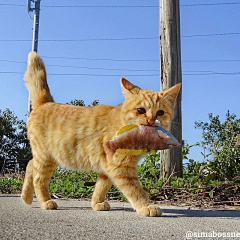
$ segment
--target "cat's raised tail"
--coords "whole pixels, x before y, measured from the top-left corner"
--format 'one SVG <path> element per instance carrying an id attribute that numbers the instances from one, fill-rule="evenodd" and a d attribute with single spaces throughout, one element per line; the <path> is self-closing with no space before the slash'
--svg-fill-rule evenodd
<path id="1" fill-rule="evenodd" d="M 28 56 L 28 64 L 24 79 L 26 83 L 27 88 L 30 94 L 31 104 L 33 109 L 47 102 L 54 102 L 53 97 L 52 97 L 47 83 L 47 79 L 45 67 L 43 62 L 39 55 L 35 52 L 30 52 Z"/>

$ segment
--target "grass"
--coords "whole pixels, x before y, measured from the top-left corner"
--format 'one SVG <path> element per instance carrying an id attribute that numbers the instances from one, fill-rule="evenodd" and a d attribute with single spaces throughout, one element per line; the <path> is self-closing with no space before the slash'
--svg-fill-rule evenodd
<path id="1" fill-rule="evenodd" d="M 200 172 L 201 166 L 193 161 L 184 171 L 183 178 L 172 177 L 170 181 L 160 177 L 160 171 L 159 154 L 148 156 L 138 167 L 138 175 L 143 188 L 148 192 L 151 200 L 174 204 L 190 203 L 196 206 L 203 205 L 220 205 L 221 201 L 227 203 L 232 206 L 240 206 L 240 178 L 237 178 L 233 181 L 227 181 L 221 182 L 216 179 L 216 174 L 209 173 L 205 176 Z M 50 182 L 49 189 L 51 194 L 54 194 L 60 197 L 75 198 L 91 198 L 94 188 L 94 184 L 97 180 L 98 174 L 94 172 L 65 170 L 60 168 L 55 170 Z M 0 178 L 0 193 L 10 194 L 15 193 L 20 193 L 23 184 L 24 174 L 8 174 Z M 127 200 L 118 189 L 113 185 L 107 195 L 107 199 L 122 200 Z"/>
<path id="2" fill-rule="evenodd" d="M 98 174 L 92 171 L 89 172 L 85 171 L 80 171 L 66 170 L 59 168 L 54 171 L 54 172 L 49 185 L 49 190 L 51 194 L 58 194 L 65 197 L 72 198 L 90 198 L 94 190 L 94 184 L 97 180 Z M 24 173 L 19 173 L 17 174 L 7 174 L 1 177 L 0 178 L 0 193 L 7 194 L 20 193 L 23 185 Z M 125 200 L 125 198 L 118 190 L 114 185 L 112 187 L 107 195 L 108 198 L 113 199 L 118 199 Z"/>
<path id="3" fill-rule="evenodd" d="M 24 181 L 18 178 L 10 177 L 3 177 L 1 178 L 0 179 L 0 192 L 3 193 L 9 194 L 16 193 L 20 192 L 22 187 L 23 182 Z"/>

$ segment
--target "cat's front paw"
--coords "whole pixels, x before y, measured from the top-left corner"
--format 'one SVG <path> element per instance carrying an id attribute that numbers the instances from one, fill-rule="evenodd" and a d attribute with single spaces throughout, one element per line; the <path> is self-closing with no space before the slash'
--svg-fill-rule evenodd
<path id="1" fill-rule="evenodd" d="M 96 211 L 109 211 L 110 209 L 110 205 L 106 202 L 100 202 L 102 203 L 97 203 L 92 205 L 92 208 Z"/>
<path id="2" fill-rule="evenodd" d="M 58 208 L 58 206 L 56 202 L 52 200 L 49 200 L 41 204 L 41 208 L 47 210 L 53 210 Z"/>
<path id="3" fill-rule="evenodd" d="M 158 217 L 162 215 L 162 211 L 161 211 L 160 207 L 159 207 L 155 205 L 149 205 L 144 207 L 143 207 L 138 210 L 137 211 L 138 215 L 148 217 Z"/>

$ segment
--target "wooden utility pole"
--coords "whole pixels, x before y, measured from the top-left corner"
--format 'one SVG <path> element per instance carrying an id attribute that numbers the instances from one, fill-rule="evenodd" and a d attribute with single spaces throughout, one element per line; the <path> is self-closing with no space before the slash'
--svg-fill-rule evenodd
<path id="1" fill-rule="evenodd" d="M 159 0 L 160 12 L 160 36 L 161 58 L 161 90 L 165 90 L 173 86 L 178 83 L 182 82 L 181 62 L 180 39 L 180 17 L 179 0 Z M 162 177 L 168 178 L 174 171 L 178 177 L 182 177 L 182 153 L 181 148 L 177 148 L 172 150 L 165 150 L 161 152 L 161 173 Z M 174 113 L 175 116 L 172 122 L 170 132 L 182 143 L 182 127 L 181 104 L 181 90 L 176 101 Z"/>

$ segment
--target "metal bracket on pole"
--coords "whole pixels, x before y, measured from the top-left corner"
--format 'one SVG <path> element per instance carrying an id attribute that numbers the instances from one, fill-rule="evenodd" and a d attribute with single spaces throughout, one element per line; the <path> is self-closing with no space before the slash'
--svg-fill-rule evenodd
<path id="1" fill-rule="evenodd" d="M 35 9 L 31 7 L 31 2 L 34 2 L 34 0 L 27 0 L 27 9 L 28 13 L 33 11 Z"/>

